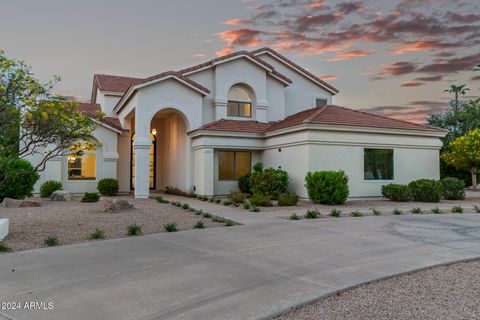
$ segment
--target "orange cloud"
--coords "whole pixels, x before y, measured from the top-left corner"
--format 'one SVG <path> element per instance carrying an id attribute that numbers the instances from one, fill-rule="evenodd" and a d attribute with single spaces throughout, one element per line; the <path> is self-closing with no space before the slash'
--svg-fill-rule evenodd
<path id="1" fill-rule="evenodd" d="M 360 57 L 368 56 L 371 55 L 371 52 L 366 50 L 354 50 L 350 51 L 336 52 L 336 56 L 327 60 L 332 61 L 340 61 L 349 60 L 353 58 Z"/>
<path id="2" fill-rule="evenodd" d="M 308 8 L 313 9 L 322 8 L 326 6 L 325 0 L 316 0 L 308 6 L 310 7 Z"/>
<path id="3" fill-rule="evenodd" d="M 407 43 L 399 46 L 394 50 L 390 52 L 394 55 L 400 55 L 408 52 L 429 51 L 427 50 L 438 49 L 443 49 L 455 46 L 454 44 L 443 43 L 434 41 L 417 41 L 415 42 Z"/>
<path id="4" fill-rule="evenodd" d="M 408 81 L 406 82 L 404 82 L 400 85 L 403 87 L 414 87 L 421 86 L 425 84 L 424 82 Z"/>
<path id="5" fill-rule="evenodd" d="M 232 25 L 237 26 L 242 24 L 243 22 L 243 20 L 239 18 L 233 18 L 231 19 L 230 19 L 224 22 L 223 24 L 228 25 Z"/>
<path id="6" fill-rule="evenodd" d="M 333 74 L 322 74 L 324 75 L 319 75 L 318 77 L 323 80 L 327 81 L 334 80 L 338 79 L 338 76 Z"/>
<path id="7" fill-rule="evenodd" d="M 259 38 L 261 32 L 259 31 L 248 29 L 237 29 L 235 30 L 230 30 L 221 32 L 217 34 L 220 38 L 222 40 L 227 42 L 226 47 L 215 53 L 219 56 L 225 55 L 233 52 L 235 46 L 239 46 L 256 47 L 261 46 L 266 43 Z"/>

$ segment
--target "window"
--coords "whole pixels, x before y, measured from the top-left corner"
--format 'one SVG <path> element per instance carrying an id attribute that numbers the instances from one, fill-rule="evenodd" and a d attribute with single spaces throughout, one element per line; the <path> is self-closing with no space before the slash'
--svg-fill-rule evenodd
<path id="1" fill-rule="evenodd" d="M 393 149 L 364 149 L 364 180 L 393 180 L 394 176 L 394 158 Z"/>
<path id="2" fill-rule="evenodd" d="M 327 99 L 321 98 L 316 98 L 315 101 L 315 107 L 320 107 L 327 104 L 328 103 Z"/>
<path id="3" fill-rule="evenodd" d="M 68 155 L 67 159 L 68 163 L 68 180 L 96 180 L 96 148 L 85 143 L 82 142 L 79 144 L 71 147 L 72 154 Z"/>
<path id="4" fill-rule="evenodd" d="M 223 151 L 218 152 L 219 164 L 219 180 L 237 180 L 251 171 L 251 152 L 243 152 Z"/>
<path id="5" fill-rule="evenodd" d="M 228 95 L 227 114 L 228 116 L 239 117 L 246 117 L 250 118 L 252 115 L 252 101 L 250 96 L 247 90 L 241 86 L 237 85 L 231 88 Z"/>

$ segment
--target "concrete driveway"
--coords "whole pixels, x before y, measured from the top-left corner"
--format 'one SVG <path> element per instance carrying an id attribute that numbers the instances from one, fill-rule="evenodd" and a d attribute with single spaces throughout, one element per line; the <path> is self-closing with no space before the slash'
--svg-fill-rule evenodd
<path id="1" fill-rule="evenodd" d="M 20 302 L 21 310 L 0 310 L 0 319 L 116 319 L 241 319 L 268 318 L 296 305 L 316 299 L 326 294 L 367 281 L 431 265 L 480 256 L 480 215 L 460 214 L 370 217 L 292 221 L 280 218 L 268 218 L 258 213 L 243 212 L 236 217 L 247 224 L 242 226 L 197 230 L 104 241 L 0 255 L 0 302 Z M 23 303 L 34 301 L 54 304 L 51 310 L 26 310 Z M 235 213 L 227 212 L 230 217 Z"/>

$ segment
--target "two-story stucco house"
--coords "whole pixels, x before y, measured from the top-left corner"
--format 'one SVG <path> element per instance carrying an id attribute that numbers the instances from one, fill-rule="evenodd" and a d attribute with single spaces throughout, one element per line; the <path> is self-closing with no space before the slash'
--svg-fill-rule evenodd
<path id="1" fill-rule="evenodd" d="M 36 188 L 46 180 L 61 180 L 65 189 L 77 193 L 96 190 L 98 180 L 105 177 L 118 178 L 121 192 L 133 192 L 136 198 L 146 198 L 152 190 L 163 190 L 167 185 L 204 195 L 224 195 L 237 188 L 237 179 L 250 171 L 254 163 L 262 161 L 266 167 L 280 167 L 288 172 L 291 179 L 290 188 L 302 197 L 308 197 L 303 183 L 307 171 L 343 169 L 350 176 L 350 197 L 379 196 L 381 185 L 392 182 L 405 183 L 418 178 L 439 178 L 439 160 L 440 138 L 446 134 L 442 129 L 387 118 L 332 105 L 332 99 L 338 90 L 269 47 L 249 52 L 241 51 L 178 71 L 169 71 L 143 79 L 104 75 L 94 75 L 91 104 L 82 103 L 79 108 L 83 113 L 92 114 L 101 109 L 106 115 L 93 134 L 103 146 L 86 151 L 81 157 L 67 156 L 49 161 Z"/>

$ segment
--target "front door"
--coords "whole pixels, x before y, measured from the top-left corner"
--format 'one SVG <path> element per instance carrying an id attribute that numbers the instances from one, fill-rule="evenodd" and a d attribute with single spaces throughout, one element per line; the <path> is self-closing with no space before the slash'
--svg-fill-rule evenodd
<path id="1" fill-rule="evenodd" d="M 151 139 L 152 143 L 150 150 L 149 165 L 150 170 L 149 171 L 149 185 L 151 190 L 156 190 L 156 137 L 154 134 L 150 134 Z M 131 139 L 131 169 L 130 180 L 131 190 L 134 190 L 135 184 L 135 150 L 133 146 L 133 143 L 135 139 L 135 133 L 133 133 Z"/>

